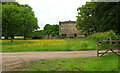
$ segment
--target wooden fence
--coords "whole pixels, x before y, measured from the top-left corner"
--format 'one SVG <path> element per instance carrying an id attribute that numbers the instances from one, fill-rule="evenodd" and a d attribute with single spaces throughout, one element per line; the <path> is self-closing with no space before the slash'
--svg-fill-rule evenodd
<path id="1" fill-rule="evenodd" d="M 120 52 L 120 47 L 117 48 L 111 48 L 115 46 L 120 46 L 120 43 L 119 42 L 120 42 L 120 40 L 112 40 L 112 38 L 110 38 L 110 40 L 102 40 L 100 41 L 99 40 L 97 41 L 97 57 L 100 57 L 103 56 L 104 54 L 107 54 L 107 53 L 114 53 L 116 54 L 119 55 Z M 105 52 L 100 52 L 101 50 L 99 49 L 100 47 L 110 46 L 109 48 L 107 48 Z M 113 51 L 113 49 L 117 49 L 118 51 L 117 52 Z M 109 44 L 103 44 L 103 42 L 108 42 Z M 113 44 L 113 42 L 118 44 Z M 108 52 L 109 50 L 113 52 Z M 100 44 L 102 44 L 100 45 Z M 113 46 L 111 47 L 111 46 Z"/>

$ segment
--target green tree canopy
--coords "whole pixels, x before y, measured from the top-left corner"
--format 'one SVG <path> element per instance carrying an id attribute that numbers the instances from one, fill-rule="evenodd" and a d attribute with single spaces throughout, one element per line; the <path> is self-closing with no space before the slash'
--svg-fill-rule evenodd
<path id="1" fill-rule="evenodd" d="M 56 36 L 54 35 L 59 35 L 59 25 L 55 24 L 57 25 L 54 25 L 46 24 L 44 28 L 46 36 L 47 35 L 51 35 Z"/>
<path id="2" fill-rule="evenodd" d="M 27 35 L 28 37 L 30 33 L 31 35 L 31 31 L 32 32 L 36 29 L 38 28 L 38 23 L 37 18 L 35 18 L 34 12 L 33 12 L 31 7 L 28 5 L 22 5 L 21 9 L 22 7 L 22 14 L 23 22 L 21 26 L 21 34 L 25 35 L 24 36 L 24 39 L 26 39 Z"/>
<path id="3" fill-rule="evenodd" d="M 44 26 L 44 30 L 35 31 L 35 36 L 37 37 L 38 36 L 39 37 L 41 35 L 53 35 L 51 36 L 59 35 L 59 25 L 58 24 L 54 25 L 47 24 Z"/>
<path id="4" fill-rule="evenodd" d="M 38 28 L 37 18 L 35 18 L 34 12 L 33 12 L 31 7 L 28 5 L 22 5 L 16 2 L 6 3 L 7 2 L 3 3 L 2 8 L 2 19 L 3 19 L 2 23 L 3 27 L 2 28 L 4 37 L 5 36 L 10 36 L 13 41 L 13 38 L 15 35 L 20 34 L 24 35 L 24 37 L 28 36 L 26 35 L 32 32 L 36 29 Z"/>
<path id="5" fill-rule="evenodd" d="M 6 3 L 2 5 L 2 30 L 4 31 L 2 31 L 5 36 L 10 36 L 12 40 L 14 35 L 15 36 L 19 31 L 21 29 L 19 28 L 21 25 L 20 21 L 21 23 L 22 21 L 21 14 L 20 10 L 18 6 L 20 5 L 18 4 L 10 3 Z"/>
<path id="6" fill-rule="evenodd" d="M 112 30 L 118 33 L 120 33 L 120 31 L 119 26 L 120 28 L 119 17 L 120 15 L 118 14 L 120 11 L 120 2 L 87 2 L 86 4 L 81 7 L 80 7 L 76 10 L 78 10 L 77 22 L 77 26 L 76 26 L 78 29 L 84 31 L 82 32 L 92 33 L 99 32 L 103 32 L 108 30 Z"/>

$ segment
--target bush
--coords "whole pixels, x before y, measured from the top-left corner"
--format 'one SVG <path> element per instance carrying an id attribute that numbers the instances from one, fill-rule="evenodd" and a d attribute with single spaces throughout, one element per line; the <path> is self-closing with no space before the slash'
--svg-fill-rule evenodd
<path id="1" fill-rule="evenodd" d="M 42 39 L 42 36 L 35 36 L 33 37 L 31 38 L 33 39 Z"/>
<path id="2" fill-rule="evenodd" d="M 120 39 L 120 36 L 119 35 L 115 35 L 117 34 L 111 30 L 106 32 L 95 33 L 89 36 L 88 35 L 88 39 L 94 39 L 98 40 L 96 39 L 103 40 L 108 40 L 111 36 L 112 38 L 112 39 L 116 40 Z"/>
<path id="3" fill-rule="evenodd" d="M 98 40 L 109 40 L 111 36 L 113 40 L 120 40 L 120 35 L 116 35 L 116 33 L 111 30 L 106 32 L 95 33 L 89 36 L 88 35 L 88 39 L 96 40 L 100 39 Z M 110 46 L 101 46 L 100 49 L 107 49 L 111 47 L 114 48 L 119 48 L 119 46 L 112 46 L 108 45 Z M 103 42 L 99 45 L 104 45 L 109 44 L 109 42 Z M 120 42 L 113 42 L 113 44 L 117 44 L 120 43 Z"/>

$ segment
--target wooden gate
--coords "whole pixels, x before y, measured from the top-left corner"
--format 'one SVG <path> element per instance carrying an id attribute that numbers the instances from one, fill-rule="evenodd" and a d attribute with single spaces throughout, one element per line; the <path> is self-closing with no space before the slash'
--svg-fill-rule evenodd
<path id="1" fill-rule="evenodd" d="M 117 48 L 111 48 L 115 46 L 120 46 L 120 43 L 119 42 L 120 42 L 120 40 L 112 40 L 112 38 L 110 38 L 110 40 L 102 40 L 100 41 L 99 40 L 97 41 L 97 57 L 100 57 L 103 56 L 104 54 L 107 54 L 107 53 L 115 53 L 116 54 L 119 55 L 120 52 L 119 49 L 120 49 L 120 47 Z M 104 46 L 110 46 L 109 48 L 107 48 L 107 50 L 105 52 L 100 52 L 101 50 L 98 49 L 102 46 L 103 48 Z M 113 49 L 117 49 L 118 51 L 117 52 L 113 51 Z M 103 44 L 103 42 L 108 42 L 108 44 Z M 108 52 L 109 50 L 113 52 Z M 117 43 L 117 44 L 113 44 L 113 43 Z M 111 47 L 111 46 L 113 46 Z M 101 45 L 100 45 L 101 44 Z"/>

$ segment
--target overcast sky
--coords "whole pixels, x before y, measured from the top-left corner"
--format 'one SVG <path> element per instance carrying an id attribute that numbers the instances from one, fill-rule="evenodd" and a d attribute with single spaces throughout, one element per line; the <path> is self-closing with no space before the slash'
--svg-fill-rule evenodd
<path id="1" fill-rule="evenodd" d="M 59 21 L 67 21 L 69 20 L 76 21 L 77 12 L 77 8 L 83 6 L 81 5 L 85 5 L 86 2 L 91 0 L 15 0 L 21 4 L 26 4 L 30 5 L 33 9 L 34 13 L 35 11 L 35 16 L 36 16 L 38 20 L 38 24 L 40 28 L 41 31 L 46 24 L 51 24 L 51 25 L 55 24 L 59 24 Z"/>

